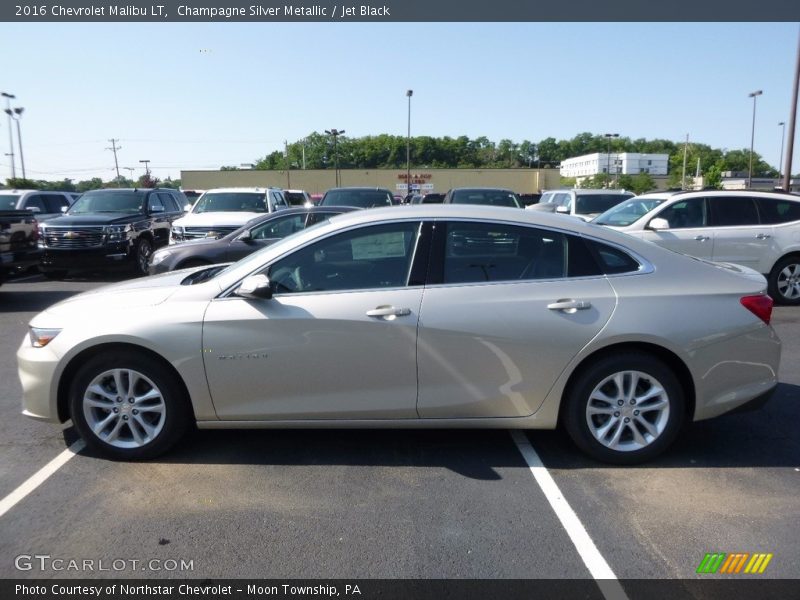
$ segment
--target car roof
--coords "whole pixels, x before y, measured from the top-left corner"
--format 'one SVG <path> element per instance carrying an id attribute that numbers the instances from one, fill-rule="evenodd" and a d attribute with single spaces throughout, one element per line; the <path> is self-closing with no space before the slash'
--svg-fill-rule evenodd
<path id="1" fill-rule="evenodd" d="M 340 190 L 357 191 L 378 191 L 392 193 L 388 189 L 379 187 L 372 187 L 356 186 L 351 187 L 337 187 L 328 189 L 325 193 L 332 191 Z"/>
<path id="2" fill-rule="evenodd" d="M 499 187 L 458 187 L 456 188 L 451 188 L 450 192 L 451 191 L 455 192 L 456 191 L 499 191 L 503 192 L 514 193 L 511 189 Z"/>
<path id="3" fill-rule="evenodd" d="M 205 193 L 216 193 L 245 192 L 249 192 L 264 193 L 270 190 L 279 191 L 281 190 L 279 188 L 267 187 L 225 187 L 221 188 L 214 188 L 206 190 Z"/>

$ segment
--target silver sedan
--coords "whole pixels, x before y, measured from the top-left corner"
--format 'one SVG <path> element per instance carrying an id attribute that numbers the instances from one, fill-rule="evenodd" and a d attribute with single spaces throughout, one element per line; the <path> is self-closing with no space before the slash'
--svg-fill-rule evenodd
<path id="1" fill-rule="evenodd" d="M 603 462 L 632 463 L 650 459 L 672 443 L 684 422 L 707 419 L 766 399 L 775 387 L 781 344 L 769 323 L 772 305 L 763 276 L 749 269 L 686 257 L 615 231 L 545 213 L 479 206 L 429 205 L 348 213 L 289 237 L 230 266 L 187 270 L 108 286 L 58 303 L 34 318 L 17 354 L 26 416 L 53 422 L 71 420 L 88 445 L 112 458 L 144 459 L 166 452 L 193 422 L 200 428 L 427 427 L 564 428 L 581 449 Z"/>

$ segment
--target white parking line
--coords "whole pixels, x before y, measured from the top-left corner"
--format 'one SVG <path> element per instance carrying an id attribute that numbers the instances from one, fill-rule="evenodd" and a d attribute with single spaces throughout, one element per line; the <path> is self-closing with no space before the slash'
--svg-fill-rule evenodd
<path id="1" fill-rule="evenodd" d="M 0 501 L 0 517 L 1 517 L 45 481 L 61 467 L 84 448 L 85 444 L 82 440 L 78 440 L 57 456 Z"/>
<path id="2" fill-rule="evenodd" d="M 526 436 L 522 431 L 516 430 L 510 432 L 511 436 L 528 465 L 535 479 L 569 536 L 581 558 L 603 594 L 607 600 L 627 600 L 627 596 L 614 573 L 599 551 L 578 517 L 567 501 Z"/>

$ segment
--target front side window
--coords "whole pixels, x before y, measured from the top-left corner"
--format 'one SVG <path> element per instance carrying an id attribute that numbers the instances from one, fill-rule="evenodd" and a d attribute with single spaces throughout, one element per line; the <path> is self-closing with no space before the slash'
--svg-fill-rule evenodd
<path id="1" fill-rule="evenodd" d="M 736 196 L 734 197 L 711 197 L 709 200 L 711 211 L 711 224 L 715 226 L 745 226 L 758 225 L 759 221 L 758 214 L 755 203 L 751 197 L 743 196 Z"/>
<path id="2" fill-rule="evenodd" d="M 252 229 L 251 234 L 252 239 L 273 239 L 286 237 L 296 232 L 304 229 L 306 214 L 298 214 L 276 219 L 272 219 L 266 223 L 259 225 Z"/>
<path id="3" fill-rule="evenodd" d="M 420 227 L 419 222 L 404 222 L 364 227 L 338 234 L 309 245 L 274 263 L 267 273 L 277 293 L 292 293 L 379 289 L 407 286 Z"/>
<path id="4" fill-rule="evenodd" d="M 165 207 L 160 195 L 156 193 L 152 193 L 148 200 L 148 210 L 152 212 L 165 212 Z"/>
<path id="5" fill-rule="evenodd" d="M 43 213 L 46 212 L 45 204 L 44 203 L 42 194 L 36 194 L 30 196 L 26 199 L 24 208 L 27 210 L 36 209 Z"/>
<path id="6" fill-rule="evenodd" d="M 576 196 L 576 204 L 575 213 L 585 215 L 602 213 L 618 204 L 625 199 L 631 197 L 620 194 L 582 194 L 578 193 Z"/>
<path id="7" fill-rule="evenodd" d="M 656 218 L 662 218 L 667 220 L 670 229 L 696 228 L 708 226 L 707 211 L 707 207 L 705 198 L 692 198 L 679 201 L 667 207 L 656 215 Z"/>

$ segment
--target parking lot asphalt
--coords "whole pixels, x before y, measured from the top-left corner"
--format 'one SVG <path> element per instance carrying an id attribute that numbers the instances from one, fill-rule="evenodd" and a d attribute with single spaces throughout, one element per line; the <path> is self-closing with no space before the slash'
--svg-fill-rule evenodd
<path id="1" fill-rule="evenodd" d="M 189 572 L 124 570 L 93 574 L 102 577 L 393 578 L 585 578 L 591 575 L 508 431 L 195 431 L 167 456 L 146 463 L 121 463 L 99 459 L 84 449 L 0 518 L 0 577 L 81 577 L 93 573 L 15 568 L 14 558 L 21 554 L 44 554 L 65 559 L 181 560 L 194 562 Z M 585 458 L 561 432 L 526 432 L 526 436 L 614 574 L 620 578 L 691 578 L 706 552 L 763 552 L 775 555 L 763 577 L 800 578 L 800 434 L 800 308 L 780 307 L 773 312 L 773 325 L 784 343 L 779 388 L 774 398 L 759 411 L 729 415 L 690 426 L 664 456 L 644 466 L 628 468 L 606 466 Z M 32 316 L 54 302 L 108 282 L 106 277 L 51 282 L 36 274 L 9 280 L 0 289 L 0 500 L 76 441 L 74 430 L 30 421 L 19 414 L 21 393 L 14 354 Z"/>

